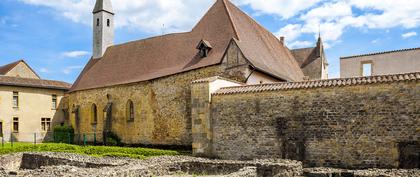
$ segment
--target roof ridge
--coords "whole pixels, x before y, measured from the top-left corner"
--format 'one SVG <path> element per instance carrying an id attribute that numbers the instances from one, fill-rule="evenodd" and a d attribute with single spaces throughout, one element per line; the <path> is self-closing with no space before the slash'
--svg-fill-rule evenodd
<path id="1" fill-rule="evenodd" d="M 417 81 L 420 80 L 420 72 L 414 72 L 410 73 L 406 73 L 385 75 L 381 75 L 362 77 L 357 77 L 341 78 L 322 80 L 317 80 L 297 82 L 271 83 L 254 85 L 223 87 L 213 94 L 216 95 L 225 95 L 232 94 L 247 93 L 269 91 L 287 90 L 298 89 L 306 89 L 317 88 L 334 87 L 347 86 L 358 85 L 362 85 L 380 83 L 384 83 L 404 81 L 409 81 L 413 80 Z"/>
<path id="2" fill-rule="evenodd" d="M 16 86 L 21 87 L 26 87 L 43 88 L 56 89 L 60 89 L 69 90 L 71 86 L 72 85 L 68 83 L 63 81 L 52 80 L 36 79 L 30 78 L 26 78 L 7 76 L 0 76 L 0 85 Z"/>
<path id="3" fill-rule="evenodd" d="M 48 81 L 59 82 L 69 84 L 71 84 L 63 81 L 55 80 L 44 79 L 40 79 L 28 78 L 20 77 L 10 76 L 0 75 L 0 77 L 4 77 L 5 79 L 5 77 L 10 78 L 18 78 L 23 80 L 27 80 L 42 81 Z"/>
<path id="4" fill-rule="evenodd" d="M 216 0 L 218 1 L 222 1 L 224 8 L 225 6 L 225 10 L 227 13 L 229 18 L 229 22 L 230 21 L 233 28 L 233 30 L 238 40 L 239 38 L 239 36 L 237 28 L 234 22 L 233 21 L 232 16 L 230 10 L 227 5 L 225 0 Z"/>
<path id="5" fill-rule="evenodd" d="M 367 56 L 378 55 L 392 53 L 408 51 L 415 50 L 420 50 L 420 47 L 415 47 L 417 48 L 412 48 L 400 49 L 387 51 L 377 52 L 368 53 L 364 54 L 354 55 L 350 56 L 340 57 L 340 59 L 345 59 L 359 57 Z"/>

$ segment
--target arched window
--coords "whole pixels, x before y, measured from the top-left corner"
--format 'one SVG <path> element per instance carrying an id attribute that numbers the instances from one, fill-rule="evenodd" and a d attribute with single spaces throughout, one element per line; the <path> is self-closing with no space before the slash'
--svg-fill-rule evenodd
<path id="1" fill-rule="evenodd" d="M 96 104 L 93 104 L 91 110 L 91 116 L 92 124 L 97 124 L 98 120 L 98 117 L 97 108 Z"/>
<path id="2" fill-rule="evenodd" d="M 107 26 L 110 27 L 110 19 L 107 19 Z"/>
<path id="3" fill-rule="evenodd" d="M 132 101 L 130 99 L 127 103 L 126 110 L 127 108 L 127 121 L 134 121 L 135 115 L 134 105 Z"/>
<path id="4" fill-rule="evenodd" d="M 96 26 L 99 26 L 100 25 L 100 21 L 98 17 L 96 21 Z"/>

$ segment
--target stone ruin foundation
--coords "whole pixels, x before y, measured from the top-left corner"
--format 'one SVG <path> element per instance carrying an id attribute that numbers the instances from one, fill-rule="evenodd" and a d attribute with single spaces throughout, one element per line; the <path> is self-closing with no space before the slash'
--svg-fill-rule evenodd
<path id="1" fill-rule="evenodd" d="M 41 176 L 45 177 L 54 176 L 122 176 L 157 177 L 188 176 L 192 177 L 199 176 L 224 177 L 391 177 L 404 176 L 409 177 L 420 176 L 420 169 L 407 170 L 385 169 L 352 170 L 325 168 L 303 168 L 302 163 L 297 161 L 276 159 L 268 160 L 241 161 L 221 160 L 208 159 L 185 156 L 166 156 L 149 158 L 144 160 L 140 160 L 125 158 L 114 158 L 108 157 L 102 158 L 98 158 L 75 154 L 59 153 L 18 153 L 0 156 L 0 176 Z"/>

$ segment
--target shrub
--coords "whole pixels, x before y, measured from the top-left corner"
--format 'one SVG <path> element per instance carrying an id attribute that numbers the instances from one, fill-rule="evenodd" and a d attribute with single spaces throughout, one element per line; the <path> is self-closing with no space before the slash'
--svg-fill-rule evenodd
<path id="1" fill-rule="evenodd" d="M 72 144 L 74 139 L 74 130 L 71 126 L 63 125 L 64 126 L 59 125 L 57 126 L 55 126 L 53 132 L 54 130 L 54 142 L 57 143 L 65 143 Z"/>
<path id="2" fill-rule="evenodd" d="M 119 136 L 111 132 L 109 133 L 107 133 L 106 136 L 106 145 L 109 146 L 121 146 L 122 144 L 121 139 L 118 137 Z"/>

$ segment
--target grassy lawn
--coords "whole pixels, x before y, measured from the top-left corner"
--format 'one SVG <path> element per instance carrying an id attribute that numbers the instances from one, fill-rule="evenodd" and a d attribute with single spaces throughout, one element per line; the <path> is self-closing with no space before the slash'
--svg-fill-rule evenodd
<path id="1" fill-rule="evenodd" d="M 148 157 L 168 155 L 182 155 L 182 153 L 176 151 L 170 150 L 163 150 L 144 148 L 135 148 L 119 147 L 97 146 L 81 146 L 65 144 L 51 143 L 45 143 L 36 145 L 28 143 L 14 143 L 12 148 L 10 143 L 4 145 L 4 147 L 0 147 L 0 155 L 19 152 L 58 152 L 73 153 L 93 156 L 98 157 L 126 157 L 139 159 L 143 159 Z"/>

